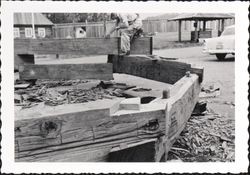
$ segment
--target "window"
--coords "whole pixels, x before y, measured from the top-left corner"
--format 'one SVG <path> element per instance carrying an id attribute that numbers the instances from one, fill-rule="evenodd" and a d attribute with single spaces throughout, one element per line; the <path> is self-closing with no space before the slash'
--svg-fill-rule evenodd
<path id="1" fill-rule="evenodd" d="M 223 31 L 221 35 L 223 36 L 228 35 L 234 35 L 235 33 L 235 28 L 233 27 L 229 27 L 231 28 L 227 28 Z"/>
<path id="2" fill-rule="evenodd" d="M 25 28 L 25 37 L 30 38 L 33 36 L 33 32 L 32 28 Z"/>
<path id="3" fill-rule="evenodd" d="M 14 28 L 14 38 L 16 38 L 20 37 L 20 33 L 19 28 L 15 27 Z"/>
<path id="4" fill-rule="evenodd" d="M 46 34 L 45 33 L 45 28 L 38 28 L 38 36 L 42 38 L 44 38 Z"/>

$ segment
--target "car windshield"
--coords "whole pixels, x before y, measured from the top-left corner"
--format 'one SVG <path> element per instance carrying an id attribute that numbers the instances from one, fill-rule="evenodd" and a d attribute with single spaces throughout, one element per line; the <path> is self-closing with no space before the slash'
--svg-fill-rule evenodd
<path id="1" fill-rule="evenodd" d="M 221 35 L 223 36 L 228 35 L 234 35 L 235 33 L 235 28 L 233 27 L 229 28 L 228 28 L 223 31 Z"/>

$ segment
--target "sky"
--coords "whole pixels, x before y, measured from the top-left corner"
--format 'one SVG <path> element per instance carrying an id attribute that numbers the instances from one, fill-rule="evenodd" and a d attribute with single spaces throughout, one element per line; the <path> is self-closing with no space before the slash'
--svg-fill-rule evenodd
<path id="1" fill-rule="evenodd" d="M 142 19 L 144 19 L 148 17 L 157 16 L 162 14 L 164 13 L 140 13 L 141 20 Z"/>

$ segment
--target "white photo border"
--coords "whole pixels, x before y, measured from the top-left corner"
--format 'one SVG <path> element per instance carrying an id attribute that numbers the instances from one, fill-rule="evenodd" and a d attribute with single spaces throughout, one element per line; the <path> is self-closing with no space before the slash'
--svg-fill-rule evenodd
<path id="1" fill-rule="evenodd" d="M 155 173 L 159 172 L 163 173 L 180 172 L 178 173 L 189 172 L 196 172 L 225 173 L 229 172 L 234 173 L 247 172 L 248 164 L 248 146 L 247 142 L 249 138 L 248 129 L 249 122 L 247 117 L 248 115 L 248 83 L 249 77 L 248 70 L 248 42 L 249 36 L 248 29 L 249 25 L 248 12 L 249 2 L 151 2 L 81 2 L 73 2 L 39 1 L 35 2 L 27 1 L 3 1 L 1 8 L 1 22 L 2 20 L 1 33 L 2 38 L 1 41 L 1 72 L 2 76 L 1 89 L 1 100 L 2 104 L 1 111 L 2 129 L 1 127 L 2 139 L 1 144 L 2 148 L 1 152 L 2 168 L 1 172 L 8 173 L 145 173 Z M 60 12 L 64 13 L 73 12 L 81 13 L 88 12 L 127 12 L 150 13 L 191 13 L 195 12 L 212 13 L 235 13 L 236 38 L 235 45 L 236 46 L 235 73 L 235 129 L 236 133 L 235 146 L 236 151 L 235 162 L 229 163 L 216 162 L 216 163 L 158 163 L 25 163 L 15 162 L 14 157 L 14 84 L 14 74 L 13 29 L 13 14 L 16 12 Z"/>

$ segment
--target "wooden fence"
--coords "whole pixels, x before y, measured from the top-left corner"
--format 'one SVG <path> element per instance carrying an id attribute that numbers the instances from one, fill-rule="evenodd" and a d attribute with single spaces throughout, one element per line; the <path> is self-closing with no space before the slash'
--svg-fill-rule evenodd
<path id="1" fill-rule="evenodd" d="M 104 35 L 104 22 L 97 22 L 93 23 L 71 23 L 59 24 L 55 24 L 53 28 L 53 31 L 55 38 L 74 38 L 76 29 L 80 27 L 86 27 L 86 36 L 89 37 L 103 37 Z M 106 29 L 108 32 L 111 28 L 111 27 L 115 25 L 115 23 L 113 22 L 108 21 L 107 23 L 106 21 Z M 115 35 L 114 33 L 113 35 Z"/>
<path id="2" fill-rule="evenodd" d="M 75 38 L 75 34 L 76 28 L 82 27 L 86 27 L 86 36 L 89 37 L 103 37 L 105 32 L 104 31 L 104 22 L 93 22 L 91 23 L 71 23 L 59 24 L 55 24 L 53 28 L 53 33 L 56 39 L 57 38 Z M 143 20 L 143 28 L 144 32 L 153 33 L 158 32 L 156 33 L 160 33 L 177 32 L 178 28 L 178 23 L 175 21 L 169 21 L 166 19 L 163 19 L 159 20 Z M 193 31 L 194 29 L 193 25 L 194 21 L 183 21 L 182 30 L 183 31 Z M 218 30 L 219 28 L 219 24 L 218 20 L 214 21 L 208 21 L 206 24 L 207 28 L 213 31 Z M 111 28 L 111 27 L 115 25 L 115 23 L 107 20 L 106 25 L 106 29 L 108 32 Z M 231 25 L 234 24 L 234 19 L 229 19 L 225 20 L 225 26 Z M 198 26 L 202 27 L 202 25 L 198 23 Z M 114 37 L 117 34 L 113 34 Z"/>

